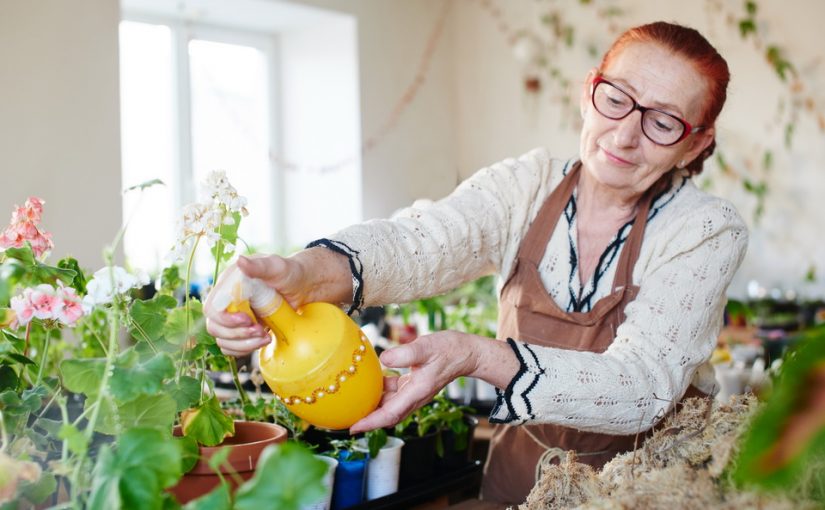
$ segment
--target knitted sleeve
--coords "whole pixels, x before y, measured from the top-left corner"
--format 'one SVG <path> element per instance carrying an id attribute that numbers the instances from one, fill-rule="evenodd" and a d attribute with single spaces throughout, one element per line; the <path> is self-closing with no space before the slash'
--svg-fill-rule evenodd
<path id="1" fill-rule="evenodd" d="M 682 397 L 699 367 L 707 362 L 716 344 L 726 300 L 726 289 L 747 248 L 747 229 L 734 208 L 722 200 L 706 197 L 686 204 L 669 216 L 667 226 L 650 239 L 646 237 L 643 252 L 634 270 L 634 280 L 640 287 L 638 297 L 625 308 L 626 321 L 618 327 L 614 341 L 604 353 L 581 352 L 525 344 L 514 339 L 507 339 L 520 362 L 520 370 L 504 391 L 500 391 L 490 421 L 506 423 L 546 422 L 600 433 L 627 435 L 650 429 Z"/>
<path id="2" fill-rule="evenodd" d="M 350 227 L 330 236 L 328 240 L 348 246 L 356 254 L 361 272 L 363 304 L 367 306 L 406 302 L 444 293 L 476 278 L 499 271 L 507 271 L 514 257 L 526 225 L 535 214 L 533 203 L 540 205 L 551 183 L 551 161 L 545 150 L 535 150 L 517 159 L 509 159 L 481 170 L 463 182 L 448 196 L 435 202 L 421 200 L 386 220 L 373 220 Z"/>

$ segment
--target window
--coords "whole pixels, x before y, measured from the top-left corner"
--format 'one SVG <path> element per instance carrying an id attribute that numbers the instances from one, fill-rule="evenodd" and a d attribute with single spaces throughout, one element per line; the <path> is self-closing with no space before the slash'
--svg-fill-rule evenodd
<path id="1" fill-rule="evenodd" d="M 198 10 L 198 21 L 180 18 L 187 13 L 156 10 L 175 7 L 173 2 L 151 4 L 145 0 L 130 0 L 124 4 L 124 18 L 120 25 L 122 158 L 124 188 L 159 177 L 166 185 L 124 196 L 124 220 L 129 222 L 123 244 L 130 265 L 151 271 L 159 270 L 172 244 L 175 223 L 183 205 L 202 199 L 199 185 L 212 170 L 225 170 L 232 184 L 249 200 L 249 216 L 242 221 L 240 236 L 251 248 L 286 252 L 360 219 L 360 147 L 354 22 L 344 16 L 294 10 L 279 3 L 244 0 L 226 2 L 233 10 L 208 14 Z M 209 275 L 208 257 L 197 257 L 196 273 Z M 246 10 L 251 29 L 244 26 L 242 12 Z"/>

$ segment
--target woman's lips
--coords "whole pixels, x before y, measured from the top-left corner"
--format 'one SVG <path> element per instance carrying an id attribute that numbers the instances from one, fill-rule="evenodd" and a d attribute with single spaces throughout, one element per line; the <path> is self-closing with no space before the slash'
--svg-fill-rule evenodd
<path id="1" fill-rule="evenodd" d="M 633 165 L 633 163 L 620 157 L 615 155 L 602 147 L 601 150 L 611 162 L 625 166 L 629 166 Z"/>

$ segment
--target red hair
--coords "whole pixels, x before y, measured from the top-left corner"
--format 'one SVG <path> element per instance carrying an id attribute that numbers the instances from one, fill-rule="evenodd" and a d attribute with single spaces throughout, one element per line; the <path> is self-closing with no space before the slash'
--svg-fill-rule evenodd
<path id="1" fill-rule="evenodd" d="M 726 92 L 730 77 L 727 63 L 714 47 L 697 30 L 679 25 L 660 21 L 632 28 L 620 35 L 603 57 L 599 70 L 605 70 L 614 58 L 630 43 L 655 43 L 690 62 L 699 74 L 704 77 L 707 87 L 705 105 L 700 125 L 711 127 L 721 111 L 726 99 Z M 710 146 L 686 167 L 694 174 L 701 173 L 703 161 L 711 155 L 715 147 L 715 137 Z"/>

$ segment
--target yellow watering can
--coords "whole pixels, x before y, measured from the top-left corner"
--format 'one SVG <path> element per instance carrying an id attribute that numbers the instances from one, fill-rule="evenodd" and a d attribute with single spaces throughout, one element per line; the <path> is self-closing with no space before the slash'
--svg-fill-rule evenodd
<path id="1" fill-rule="evenodd" d="M 218 309 L 224 309 L 229 312 L 243 312 L 270 328 L 273 341 L 259 351 L 262 376 L 275 395 L 292 412 L 312 425 L 329 429 L 345 429 L 373 411 L 378 405 L 383 389 L 383 376 L 378 358 L 370 342 L 352 319 L 335 305 L 319 302 L 307 304 L 295 310 L 273 289 L 260 280 L 247 277 L 235 266 L 231 266 L 221 276 L 214 290 L 213 304 Z"/>

